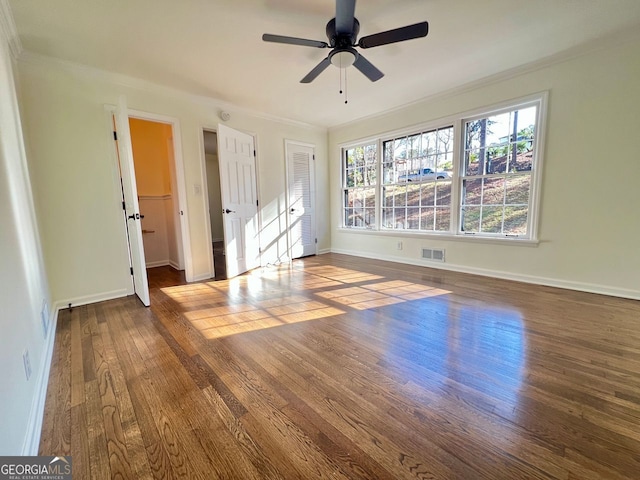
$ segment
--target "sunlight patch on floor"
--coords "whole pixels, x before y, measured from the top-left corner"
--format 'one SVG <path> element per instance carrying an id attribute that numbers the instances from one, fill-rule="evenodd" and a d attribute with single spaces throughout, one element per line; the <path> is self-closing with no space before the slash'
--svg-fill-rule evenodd
<path id="1" fill-rule="evenodd" d="M 325 303 L 321 299 L 361 311 L 450 293 L 444 290 L 401 280 L 385 281 L 383 276 L 334 266 L 302 266 L 295 268 L 281 266 L 270 268 L 257 269 L 249 274 L 222 281 L 207 282 L 164 288 L 160 290 L 184 309 L 184 317 L 208 339 L 216 338 L 289 324 L 332 317 L 346 312 Z M 298 294 L 296 290 L 321 290 L 313 292 L 320 300 L 313 300 L 307 295 Z M 348 286 L 356 283 L 360 285 Z"/>

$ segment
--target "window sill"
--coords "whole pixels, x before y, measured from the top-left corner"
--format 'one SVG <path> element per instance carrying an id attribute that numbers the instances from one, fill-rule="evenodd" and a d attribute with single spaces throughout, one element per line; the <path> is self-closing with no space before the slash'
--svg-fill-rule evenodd
<path id="1" fill-rule="evenodd" d="M 384 237 L 395 237 L 449 241 L 457 241 L 475 243 L 513 245 L 531 247 L 538 247 L 540 240 L 514 238 L 514 237 L 507 238 L 501 237 L 488 237 L 473 235 L 455 235 L 448 233 L 433 233 L 379 230 L 356 229 L 338 227 L 338 232 L 342 233 L 372 235 Z"/>

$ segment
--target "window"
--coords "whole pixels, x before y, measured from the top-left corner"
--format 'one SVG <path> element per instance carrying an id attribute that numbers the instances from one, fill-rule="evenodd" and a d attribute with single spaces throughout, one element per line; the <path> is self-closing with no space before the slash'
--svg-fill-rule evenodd
<path id="1" fill-rule="evenodd" d="M 384 141 L 382 165 L 383 176 L 382 197 L 382 219 L 381 228 L 386 229 L 426 231 L 449 231 L 450 227 L 453 160 L 453 125 Z"/>
<path id="2" fill-rule="evenodd" d="M 355 147 L 344 150 L 343 190 L 344 220 L 344 226 L 352 228 L 373 228 L 376 224 L 376 197 L 377 175 L 377 143 L 372 143 Z"/>
<path id="3" fill-rule="evenodd" d="M 464 233 L 509 236 L 528 236 L 529 205 L 536 133 L 537 106 L 530 106 L 525 108 L 512 109 L 495 114 L 464 121 L 464 146 L 461 179 L 460 230 Z"/>
<path id="4" fill-rule="evenodd" d="M 535 233 L 539 176 L 539 154 L 542 150 L 539 129 L 546 95 L 542 94 L 481 112 L 452 118 L 448 122 L 343 148 L 343 188 L 344 228 L 377 230 L 383 232 L 409 232 L 440 235 L 535 239 Z"/>

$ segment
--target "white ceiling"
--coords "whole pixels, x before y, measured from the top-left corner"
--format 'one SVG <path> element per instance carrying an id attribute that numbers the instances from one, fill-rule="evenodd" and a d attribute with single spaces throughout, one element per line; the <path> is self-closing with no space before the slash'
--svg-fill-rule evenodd
<path id="1" fill-rule="evenodd" d="M 322 126 L 332 126 L 377 113 L 570 50 L 591 44 L 596 40 L 635 31 L 640 28 L 640 0 L 360 0 L 355 7 L 363 36 L 425 20 L 431 25 L 429 35 L 425 38 L 360 51 L 375 65 L 385 73 L 385 77 L 374 84 L 353 68 L 348 70 L 349 102 L 346 106 L 339 94 L 339 70 L 331 66 L 311 84 L 300 84 L 299 80 L 327 55 L 329 50 L 262 42 L 262 33 L 270 33 L 325 41 L 325 25 L 336 13 L 333 0 L 9 0 L 23 47 L 28 51 L 123 74 L 206 96 L 265 113 Z"/>

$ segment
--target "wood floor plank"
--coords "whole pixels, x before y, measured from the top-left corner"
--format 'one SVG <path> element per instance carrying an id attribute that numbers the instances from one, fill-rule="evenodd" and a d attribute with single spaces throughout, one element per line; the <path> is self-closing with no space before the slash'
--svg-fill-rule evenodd
<path id="1" fill-rule="evenodd" d="M 59 315 L 39 453 L 74 455 L 74 478 L 205 479 L 509 479 L 635 480 L 640 469 L 640 302 L 343 255 L 329 254 L 257 270 L 233 279 L 185 284 L 184 275 L 166 266 L 148 270 L 152 307 L 144 308 L 134 296 L 62 311 Z"/>

